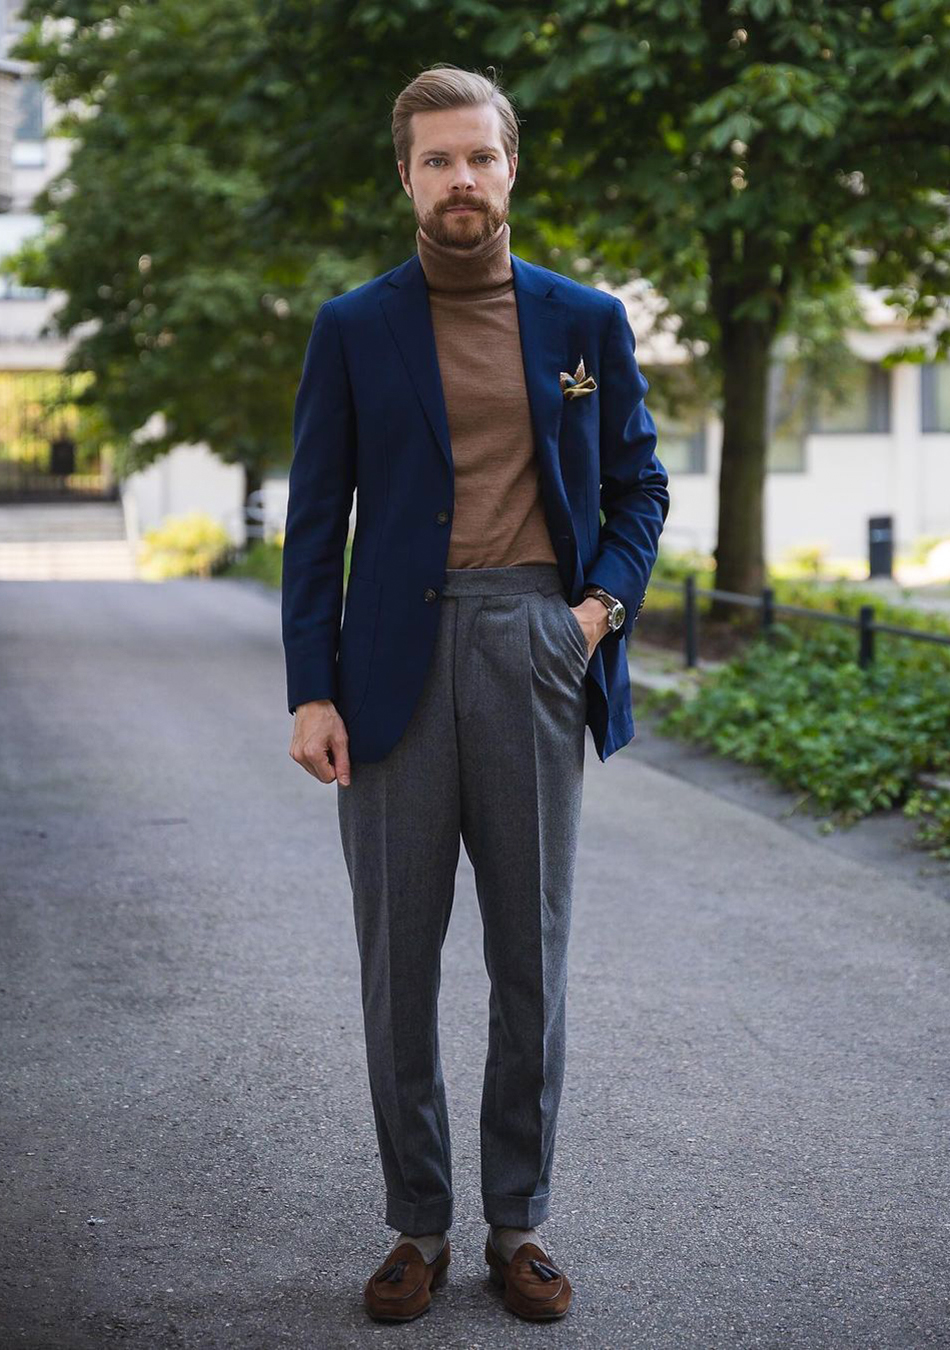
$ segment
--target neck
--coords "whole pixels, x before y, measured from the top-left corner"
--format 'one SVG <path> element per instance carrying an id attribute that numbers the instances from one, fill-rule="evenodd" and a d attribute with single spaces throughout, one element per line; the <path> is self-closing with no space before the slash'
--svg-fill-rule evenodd
<path id="1" fill-rule="evenodd" d="M 417 251 L 424 270 L 427 285 L 431 290 L 457 292 L 473 291 L 500 286 L 512 280 L 510 252 L 510 227 L 507 219 L 492 236 L 471 248 L 461 248 L 444 245 L 434 240 L 418 226 L 416 233 Z"/>

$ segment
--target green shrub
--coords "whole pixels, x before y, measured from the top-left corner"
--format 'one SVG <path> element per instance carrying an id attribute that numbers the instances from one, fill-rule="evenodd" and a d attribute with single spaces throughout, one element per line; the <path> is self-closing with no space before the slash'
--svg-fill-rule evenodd
<path id="1" fill-rule="evenodd" d="M 876 620 L 895 625 L 950 635 L 950 614 L 916 608 L 882 598 L 880 594 L 858 584 L 839 581 L 820 584 L 813 580 L 772 575 L 767 583 L 773 588 L 775 602 L 795 605 L 821 612 L 831 612 L 857 617 L 862 605 L 872 604 Z M 713 560 L 699 553 L 665 554 L 661 550 L 651 577 L 666 581 L 682 582 L 691 571 L 696 575 L 697 610 L 700 620 L 700 645 L 702 645 L 702 621 L 712 602 L 702 593 L 714 584 Z M 655 587 L 649 589 L 645 611 L 678 610 L 682 608 L 683 593 L 681 588 L 674 590 Z M 747 620 L 752 611 L 737 606 L 733 612 L 736 622 Z M 808 625 L 808 619 L 786 616 L 789 626 Z M 856 651 L 858 638 L 855 631 L 852 641 Z"/>
<path id="2" fill-rule="evenodd" d="M 167 519 L 159 526 L 144 532 L 139 547 L 139 573 L 146 579 L 159 580 L 192 575 L 208 577 L 225 564 L 232 549 L 232 542 L 226 529 L 211 517 L 202 513 L 196 512 L 180 517 Z"/>
<path id="3" fill-rule="evenodd" d="M 268 541 L 255 541 L 243 556 L 230 563 L 225 570 L 224 575 L 238 577 L 249 577 L 263 582 L 276 588 L 281 587 L 284 533 L 281 529 Z M 348 578 L 352 544 L 352 539 L 348 539 L 344 551 L 344 586 Z"/>
<path id="4" fill-rule="evenodd" d="M 820 577 L 827 568 L 827 548 L 824 544 L 815 543 L 801 545 L 786 551 L 785 576 Z"/>
<path id="5" fill-rule="evenodd" d="M 696 574 L 698 586 L 711 586 L 715 566 L 714 561 L 710 555 L 697 550 L 688 550 L 672 552 L 660 547 L 651 576 L 662 580 L 681 581 L 691 572 Z"/>
<path id="6" fill-rule="evenodd" d="M 871 604 L 877 621 L 934 633 L 950 635 L 950 615 L 932 610 L 926 610 L 884 599 L 877 593 L 844 583 L 815 586 L 812 582 L 789 580 L 777 580 L 774 587 L 776 602 L 797 605 L 813 609 L 857 617 L 862 606 Z M 878 642 L 899 640 L 879 637 Z M 857 640 L 856 634 L 852 640 L 856 648 Z"/>
<path id="7" fill-rule="evenodd" d="M 915 539 L 907 555 L 909 561 L 918 565 L 924 565 L 930 553 L 938 544 L 946 542 L 947 536 L 937 535 L 923 535 Z"/>
<path id="8" fill-rule="evenodd" d="M 274 539 L 268 541 L 258 540 L 254 541 L 243 556 L 225 568 L 225 575 L 254 579 L 276 588 L 280 587 L 281 581 L 283 550 L 281 540 Z"/>
<path id="9" fill-rule="evenodd" d="M 950 858 L 950 788 L 920 786 L 921 774 L 950 776 L 950 650 L 879 634 L 875 662 L 863 671 L 856 662 L 854 634 L 834 632 L 803 637 L 778 623 L 772 640 L 753 639 L 741 655 L 703 678 L 695 695 L 664 713 L 659 730 L 711 747 L 718 754 L 761 767 L 777 782 L 802 793 L 802 803 L 844 825 L 877 810 L 899 806 L 918 820 L 917 843 Z"/>

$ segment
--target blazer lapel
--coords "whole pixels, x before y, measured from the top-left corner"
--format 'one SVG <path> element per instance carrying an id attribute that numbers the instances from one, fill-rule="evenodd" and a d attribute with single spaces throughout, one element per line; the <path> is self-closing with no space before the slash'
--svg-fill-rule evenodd
<path id="1" fill-rule="evenodd" d="M 433 432 L 450 467 L 452 458 L 449 430 L 425 276 L 418 254 L 414 255 L 394 270 L 380 296 L 381 307 Z"/>
<path id="2" fill-rule="evenodd" d="M 552 295 L 555 281 L 540 269 L 536 269 L 513 253 L 511 258 L 527 394 L 535 437 L 535 447 L 544 473 L 556 463 L 560 428 L 564 401 L 557 374 L 563 367 L 567 315 L 564 305 Z"/>

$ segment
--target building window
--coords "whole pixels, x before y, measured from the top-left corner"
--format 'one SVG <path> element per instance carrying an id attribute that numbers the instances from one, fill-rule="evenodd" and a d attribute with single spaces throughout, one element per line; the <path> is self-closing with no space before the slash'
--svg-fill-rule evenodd
<path id="1" fill-rule="evenodd" d="M 807 426 L 808 384 L 798 363 L 782 360 L 770 362 L 767 396 L 767 441 L 766 472 L 803 472 L 805 468 L 805 445 Z"/>
<path id="2" fill-rule="evenodd" d="M 42 167 L 46 162 L 46 144 L 44 138 L 43 113 L 43 91 L 41 82 L 26 75 L 19 80 L 16 95 L 14 138 L 12 149 L 12 165 L 18 168 L 29 168 Z"/>
<path id="3" fill-rule="evenodd" d="M 647 402 L 657 430 L 657 455 L 666 470 L 670 473 L 700 475 L 707 473 L 706 431 L 709 391 L 700 373 L 688 364 L 649 368 L 644 372 L 651 384 Z"/>
<path id="4" fill-rule="evenodd" d="M 657 428 L 657 454 L 667 471 L 678 474 L 704 474 L 706 470 L 706 442 L 705 427 L 702 422 L 685 421 L 658 414 L 654 418 Z"/>
<path id="5" fill-rule="evenodd" d="M 811 402 L 811 418 L 809 431 L 822 434 L 838 432 L 885 433 L 890 431 L 891 417 L 890 404 L 891 372 L 878 364 L 854 358 L 838 363 L 835 371 L 833 388 L 816 390 L 815 397 Z"/>
<path id="6" fill-rule="evenodd" d="M 33 300 L 47 297 L 47 288 L 36 286 L 22 285 L 10 276 L 0 276 L 0 300 L 21 300 L 26 299 Z"/>
<path id="7" fill-rule="evenodd" d="M 928 363 L 921 366 L 921 432 L 950 432 L 950 362 Z"/>
<path id="8" fill-rule="evenodd" d="M 767 471 L 804 471 L 806 442 L 809 435 L 842 432 L 866 434 L 890 432 L 891 423 L 891 386 L 890 371 L 877 364 L 852 356 L 835 362 L 832 385 L 818 385 L 802 362 L 792 359 L 775 361 L 771 364 L 768 397 L 768 440 Z"/>
<path id="9" fill-rule="evenodd" d="M 20 140 L 37 141 L 42 140 L 44 135 L 43 122 L 43 94 L 41 82 L 34 78 L 26 76 L 19 80 L 17 107 L 17 121 L 15 127 L 15 139 Z"/>

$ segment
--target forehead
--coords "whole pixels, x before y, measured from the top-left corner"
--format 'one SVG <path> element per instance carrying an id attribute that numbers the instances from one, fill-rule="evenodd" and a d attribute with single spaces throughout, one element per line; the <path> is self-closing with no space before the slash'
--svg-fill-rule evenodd
<path id="1" fill-rule="evenodd" d="M 411 119 L 412 155 L 424 155 L 439 152 L 465 152 L 486 145 L 490 145 L 503 152 L 499 112 L 493 105 L 487 104 L 451 109 L 428 110 L 414 113 Z"/>

